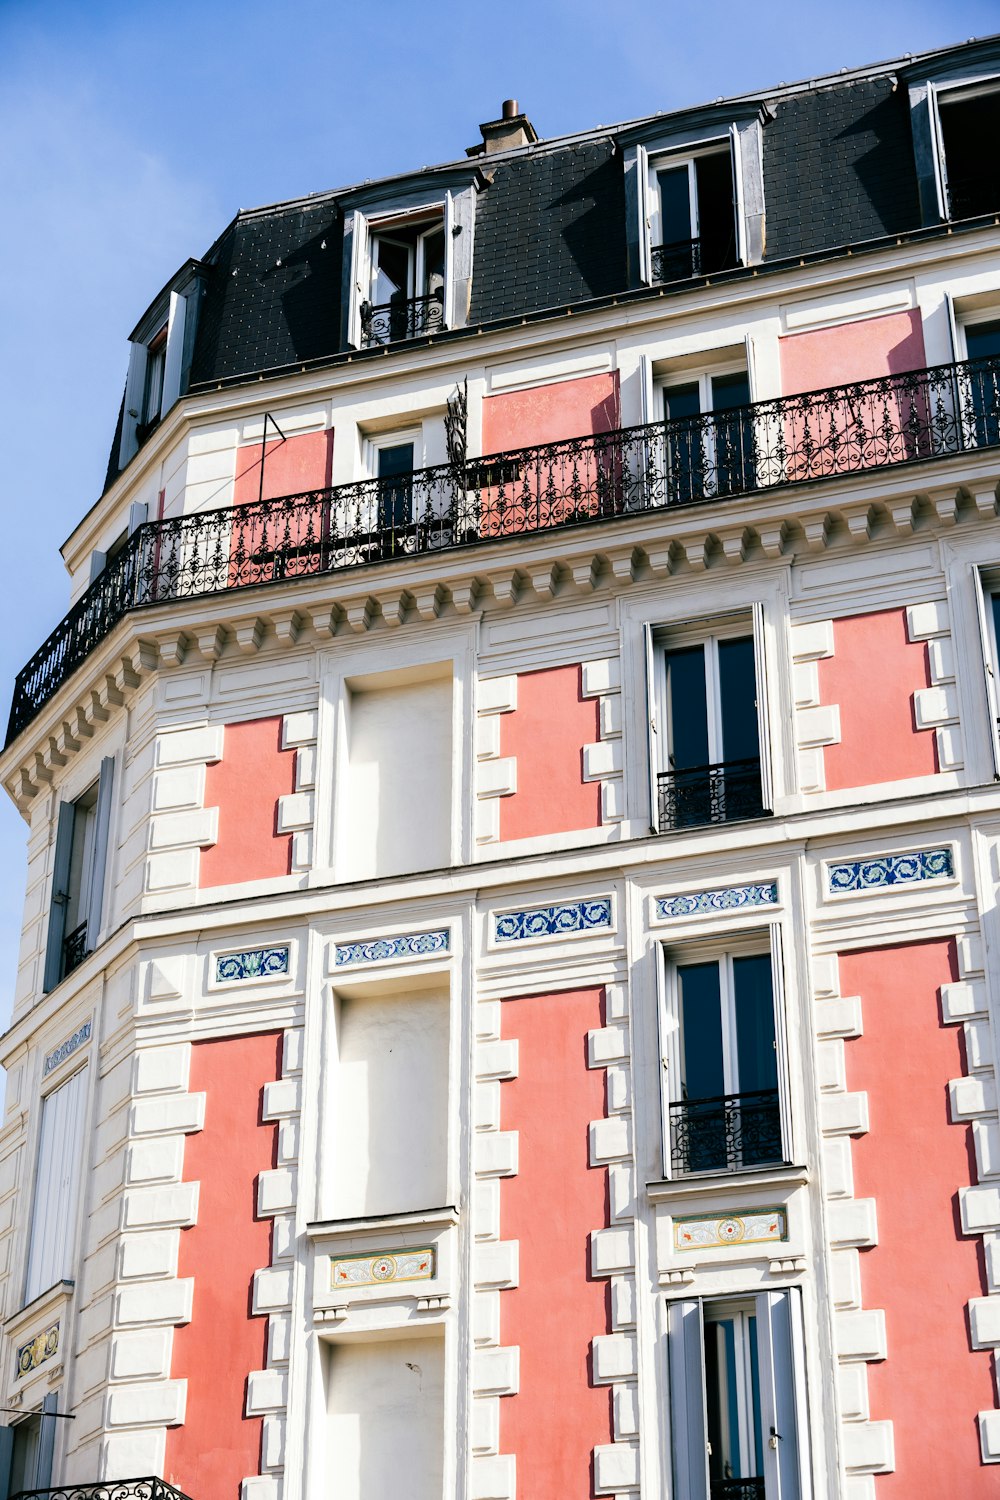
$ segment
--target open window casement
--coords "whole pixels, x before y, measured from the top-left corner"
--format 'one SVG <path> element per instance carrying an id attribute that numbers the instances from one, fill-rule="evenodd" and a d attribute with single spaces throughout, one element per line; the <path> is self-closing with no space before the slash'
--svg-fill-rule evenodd
<path id="1" fill-rule="evenodd" d="M 670 1438 L 674 1494 L 677 1500 L 709 1500 L 715 1483 L 741 1479 L 763 1479 L 766 1500 L 809 1500 L 811 1492 L 803 1437 L 806 1431 L 800 1299 L 795 1290 L 762 1292 L 744 1299 L 706 1303 L 692 1299 L 669 1303 L 667 1318 Z M 713 1336 L 713 1360 L 707 1360 L 707 1331 Z"/>
<path id="2" fill-rule="evenodd" d="M 768 927 L 774 1025 L 774 1041 L 782 1141 L 784 1145 L 784 1158 L 789 1161 L 793 1159 L 791 1110 L 789 1096 L 789 1072 L 785 1024 L 785 994 L 782 931 L 780 923 L 772 922 Z"/>
<path id="3" fill-rule="evenodd" d="M 79 1190 L 84 1149 L 84 1130 L 87 1107 L 88 1065 L 85 1065 L 45 1096 L 41 1103 L 41 1115 L 32 1201 L 24 1296 L 27 1304 L 65 1278 L 71 1280 Z"/>
<path id="4" fill-rule="evenodd" d="M 994 778 L 1000 781 L 1000 690 L 998 690 L 997 675 L 1000 668 L 1000 645 L 997 628 L 997 607 L 994 603 L 995 596 L 989 580 L 979 568 L 973 566 L 973 587 L 979 625 L 981 652 L 989 727 L 990 749 Z M 997 585 L 1000 592 L 1000 579 Z"/>
<path id="5" fill-rule="evenodd" d="M 654 833 L 659 832 L 658 793 L 658 776 L 661 763 L 659 714 L 660 678 L 656 657 L 657 651 L 654 636 L 654 626 L 647 623 L 644 628 L 646 688 L 645 707 L 646 712 L 650 811 L 650 830 Z"/>
<path id="6" fill-rule="evenodd" d="M 73 802 L 62 802 L 58 810 L 44 973 L 43 988 L 46 993 L 54 988 L 62 977 L 62 954 L 69 898 L 70 868 L 76 810 Z"/>
<path id="7" fill-rule="evenodd" d="M 97 945 L 101 929 L 114 780 L 114 757 L 107 757 L 102 760 L 96 789 L 73 801 L 65 801 L 60 804 L 57 820 L 43 986 L 46 993 L 60 982 L 66 972 L 64 949 L 68 937 L 80 926 L 85 927 L 85 953 L 91 952 Z"/>
<path id="8" fill-rule="evenodd" d="M 771 741 L 768 705 L 767 661 L 764 607 L 762 603 L 756 601 L 752 606 L 752 614 L 756 687 L 756 699 L 760 763 L 762 808 L 766 811 L 773 811 L 773 785 L 772 762 L 773 751 Z"/>
<path id="9" fill-rule="evenodd" d="M 358 349 L 361 343 L 361 304 L 369 298 L 371 260 L 368 219 L 359 210 L 351 210 L 345 217 L 344 227 L 345 249 L 349 249 L 349 269 L 347 305 L 348 311 L 347 344 Z"/>

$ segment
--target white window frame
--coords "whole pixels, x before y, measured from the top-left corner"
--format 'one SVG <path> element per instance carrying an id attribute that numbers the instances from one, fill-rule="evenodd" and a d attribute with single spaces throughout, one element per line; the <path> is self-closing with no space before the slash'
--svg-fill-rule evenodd
<path id="1" fill-rule="evenodd" d="M 651 256 L 652 247 L 663 243 L 662 210 L 658 177 L 660 172 L 686 166 L 688 173 L 688 186 L 692 239 L 700 239 L 700 207 L 698 199 L 696 162 L 700 159 L 728 153 L 733 182 L 734 200 L 731 206 L 734 221 L 735 255 L 737 265 L 745 264 L 744 230 L 738 210 L 740 198 L 738 183 L 739 177 L 733 132 L 729 131 L 693 149 L 647 155 L 647 176 L 646 191 L 648 207 L 646 218 L 648 233 L 648 252 Z"/>
<path id="2" fill-rule="evenodd" d="M 35 1168 L 32 1180 L 30 1209 L 25 1245 L 23 1305 L 27 1305 L 63 1280 L 73 1280 L 78 1223 L 82 1199 L 81 1186 L 84 1175 L 84 1144 L 86 1140 L 91 1078 L 88 1059 L 65 1077 L 61 1078 L 39 1099 L 37 1132 L 34 1149 Z M 72 1087 L 79 1091 L 75 1100 L 75 1112 L 69 1123 L 78 1131 L 75 1139 L 51 1142 L 52 1162 L 61 1162 L 68 1172 L 69 1193 L 56 1195 L 58 1206 L 68 1209 L 58 1226 L 61 1231 L 57 1243 L 52 1244 L 50 1224 L 40 1225 L 38 1215 L 41 1204 L 39 1193 L 45 1189 L 43 1152 L 49 1144 L 45 1131 L 46 1107 L 61 1091 Z M 56 1257 L 57 1252 L 62 1252 L 54 1278 L 39 1274 L 39 1266 Z M 35 1236 L 49 1232 L 49 1242 Z"/>
<path id="3" fill-rule="evenodd" d="M 693 366 L 689 369 L 661 370 L 655 375 L 653 383 L 653 402 L 656 421 L 666 422 L 666 394 L 672 388 L 684 385 L 698 385 L 699 415 L 708 416 L 714 413 L 712 383 L 715 378 L 738 374 L 746 375 L 750 402 L 755 401 L 748 338 L 747 355 Z M 713 470 L 716 465 L 715 430 L 710 422 L 701 436 L 707 469 Z M 667 467 L 667 457 L 664 453 L 664 474 Z M 767 452 L 769 448 L 764 444 L 761 451 Z"/>
<path id="4" fill-rule="evenodd" d="M 363 436 L 361 460 L 362 464 L 362 478 L 378 479 L 378 455 L 384 449 L 398 447 L 411 443 L 413 447 L 414 471 L 424 466 L 424 456 L 423 449 L 424 437 L 422 425 L 413 428 L 401 429 Z"/>
<path id="5" fill-rule="evenodd" d="M 69 895 L 69 882 L 78 802 L 96 786 L 97 792 L 93 837 L 86 865 L 81 874 L 81 890 L 86 892 L 87 952 L 91 952 L 97 947 L 102 929 L 110 842 L 110 827 L 113 804 L 115 775 L 115 757 L 109 756 L 101 760 L 98 777 L 71 799 L 65 799 L 60 803 L 56 819 L 50 899 L 43 982 L 44 992 L 51 991 L 64 977 L 62 962 L 63 944 L 67 935 L 66 920 Z"/>
<path id="6" fill-rule="evenodd" d="M 712 643 L 714 650 L 706 654 L 710 748 L 722 746 L 722 709 L 718 678 L 717 657 L 719 640 L 753 636 L 762 807 L 765 813 L 773 810 L 773 788 L 774 782 L 768 699 L 765 607 L 758 600 L 741 610 L 674 624 L 651 622 L 645 624 L 645 643 L 650 803 L 650 831 L 659 833 L 659 797 L 658 776 L 670 770 L 666 762 L 669 748 L 666 691 L 665 651 L 676 647 Z"/>
<path id="7" fill-rule="evenodd" d="M 939 212 L 943 221 L 952 222 L 943 126 L 940 112 L 941 106 L 992 94 L 1000 95 L 1000 72 L 982 76 L 972 81 L 935 83 L 930 84 L 928 90 L 930 110 L 931 135 L 933 140 Z"/>
<path id="8" fill-rule="evenodd" d="M 669 1389 L 669 1447 L 675 1500 L 710 1500 L 708 1453 L 707 1386 L 704 1352 L 705 1308 L 725 1314 L 728 1305 L 735 1309 L 754 1308 L 757 1324 L 758 1362 L 763 1475 L 767 1500 L 809 1500 L 812 1495 L 807 1395 L 804 1366 L 804 1337 L 800 1289 L 794 1288 L 717 1298 L 671 1300 L 666 1305 L 666 1365 Z"/>
<path id="9" fill-rule="evenodd" d="M 740 1175 L 740 1171 L 724 1167 L 705 1173 L 674 1174 L 671 1161 L 670 1106 L 681 1102 L 682 1047 L 678 969 L 690 963 L 719 963 L 722 970 L 723 1048 L 723 1072 L 726 1094 L 735 1093 L 735 1014 L 732 960 L 737 957 L 770 955 L 775 1049 L 783 1162 L 749 1167 L 743 1171 L 766 1170 L 790 1164 L 793 1159 L 792 1124 L 790 1107 L 784 974 L 780 923 L 771 923 L 742 932 L 721 934 L 681 941 L 675 945 L 663 939 L 658 943 L 657 978 L 661 1064 L 661 1145 L 663 1180 L 686 1181 L 716 1176 L 729 1180 Z"/>
<path id="10" fill-rule="evenodd" d="M 749 1435 L 752 1429 L 753 1391 L 749 1327 L 749 1318 L 758 1316 L 754 1300 L 724 1299 L 719 1301 L 706 1301 L 702 1306 L 703 1336 L 708 1327 L 719 1324 L 728 1319 L 733 1319 L 736 1324 L 734 1341 L 736 1358 L 736 1405 L 739 1430 L 736 1445 L 741 1469 L 749 1468 L 750 1450 Z M 761 1393 L 758 1389 L 757 1398 L 762 1408 Z M 765 1446 L 767 1436 L 762 1430 L 762 1440 Z"/>
<path id="11" fill-rule="evenodd" d="M 1000 641 L 997 637 L 991 598 L 1000 594 L 1000 569 L 994 567 L 973 565 L 973 584 L 980 641 L 988 719 L 988 725 L 994 780 L 1000 780 Z"/>
<path id="12" fill-rule="evenodd" d="M 414 298 L 425 294 L 416 289 L 424 284 L 426 272 L 426 241 L 429 235 L 439 232 L 445 234 L 445 205 L 438 212 L 430 211 L 425 218 L 422 210 L 414 215 L 396 216 L 385 221 L 373 219 L 369 224 L 369 301 L 375 302 L 378 273 L 376 247 L 379 240 L 394 243 L 408 252 L 407 298 Z M 393 235 L 393 227 L 404 228 L 408 226 L 416 230 L 416 241 L 414 246 Z"/>

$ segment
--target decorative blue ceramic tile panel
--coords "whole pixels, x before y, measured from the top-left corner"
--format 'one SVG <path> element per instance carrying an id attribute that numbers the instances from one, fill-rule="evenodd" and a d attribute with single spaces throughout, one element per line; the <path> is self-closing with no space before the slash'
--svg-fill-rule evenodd
<path id="1" fill-rule="evenodd" d="M 494 936 L 497 943 L 549 936 L 560 936 L 611 927 L 611 897 L 603 897 L 595 899 L 494 915 Z"/>
<path id="2" fill-rule="evenodd" d="M 450 944 L 450 929 L 443 929 L 429 932 L 402 935 L 380 939 L 361 940 L 352 943 L 335 945 L 336 967 L 417 956 L 449 951 Z"/>
<path id="3" fill-rule="evenodd" d="M 688 893 L 668 898 L 656 898 L 656 915 L 662 919 L 708 913 L 727 912 L 739 909 L 775 905 L 777 901 L 777 883 L 771 882 Z"/>
<path id="4" fill-rule="evenodd" d="M 827 871 L 828 890 L 832 894 L 844 892 L 858 892 L 951 877 L 954 873 L 951 849 L 938 848 L 897 855 L 885 855 L 866 860 L 829 864 Z"/>
<path id="5" fill-rule="evenodd" d="M 87 1020 L 76 1032 L 51 1052 L 46 1055 L 43 1064 L 43 1077 L 47 1075 L 81 1046 L 90 1039 L 92 1031 L 92 1020 Z"/>
<path id="6" fill-rule="evenodd" d="M 216 982 L 223 983 L 262 978 L 289 973 L 289 947 L 281 946 L 226 954 L 216 957 L 215 974 Z"/>

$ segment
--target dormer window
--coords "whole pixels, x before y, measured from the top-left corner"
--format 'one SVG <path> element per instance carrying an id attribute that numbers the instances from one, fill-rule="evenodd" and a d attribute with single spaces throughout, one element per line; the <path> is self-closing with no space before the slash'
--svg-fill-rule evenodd
<path id="1" fill-rule="evenodd" d="M 370 296 L 360 306 L 362 347 L 388 344 L 434 332 L 444 327 L 445 279 L 445 240 L 443 212 L 430 218 L 426 216 L 381 222 L 372 226 L 370 282 Z"/>
<path id="2" fill-rule="evenodd" d="M 145 378 L 142 405 L 138 423 L 138 440 L 141 444 L 159 422 L 162 414 L 168 328 L 166 323 L 147 345 Z"/>
<path id="3" fill-rule="evenodd" d="M 654 160 L 651 165 L 654 180 L 650 187 L 655 212 L 650 216 L 651 244 L 651 273 L 653 282 L 668 283 L 729 269 L 737 264 L 736 221 L 731 153 L 728 144 L 685 157 Z"/>
<path id="4" fill-rule="evenodd" d="M 942 156 L 942 177 L 948 219 L 957 220 L 996 212 L 1000 207 L 1000 169 L 992 145 L 1000 135 L 1000 88 L 994 80 L 985 88 L 941 93 L 938 98 Z"/>

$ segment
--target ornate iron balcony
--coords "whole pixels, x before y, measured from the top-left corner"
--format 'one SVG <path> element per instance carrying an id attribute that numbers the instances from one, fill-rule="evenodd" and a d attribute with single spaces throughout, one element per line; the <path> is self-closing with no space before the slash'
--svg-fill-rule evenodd
<path id="1" fill-rule="evenodd" d="M 361 343 L 364 348 L 389 344 L 442 331 L 444 310 L 443 292 L 439 291 L 429 295 L 411 298 L 395 295 L 388 303 L 374 305 L 366 301 L 360 307 Z"/>
<path id="2" fill-rule="evenodd" d="M 651 247 L 651 266 L 652 280 L 657 283 L 668 283 L 691 278 L 702 274 L 701 239 L 694 239 L 669 243 Z"/>
<path id="3" fill-rule="evenodd" d="M 80 964 L 87 955 L 87 935 L 88 923 L 85 921 L 64 938 L 62 948 L 62 977 L 66 977 Z"/>
<path id="4" fill-rule="evenodd" d="M 951 218 L 955 220 L 982 216 L 1000 211 L 1000 172 L 987 169 L 975 178 L 959 179 L 948 183 L 948 195 Z"/>
<path id="5" fill-rule="evenodd" d="M 518 535 L 740 496 L 785 486 L 959 454 L 1000 444 L 1000 358 L 930 368 L 666 423 L 622 429 L 429 468 L 389 480 L 371 479 L 319 491 L 145 523 L 97 578 L 16 678 L 7 743 L 21 731 L 129 610 L 166 602 L 360 567 L 398 557 L 492 542 Z"/>
<path id="6" fill-rule="evenodd" d="M 732 1478 L 712 1481 L 710 1485 L 711 1500 L 765 1500 L 766 1491 L 764 1477 Z"/>
<path id="7" fill-rule="evenodd" d="M 673 1172 L 678 1175 L 708 1172 L 734 1171 L 749 1167 L 780 1163 L 784 1160 L 778 1091 L 774 1089 L 706 1099 L 675 1102 L 669 1105 L 671 1163 Z"/>
<path id="8" fill-rule="evenodd" d="M 155 1476 L 134 1479 L 98 1481 L 51 1488 L 21 1491 L 12 1496 L 10 1500 L 188 1500 L 187 1495 Z"/>
<path id="9" fill-rule="evenodd" d="M 764 816 L 759 759 L 754 758 L 671 771 L 658 775 L 658 827 L 660 832 L 721 822 L 740 821 Z"/>

